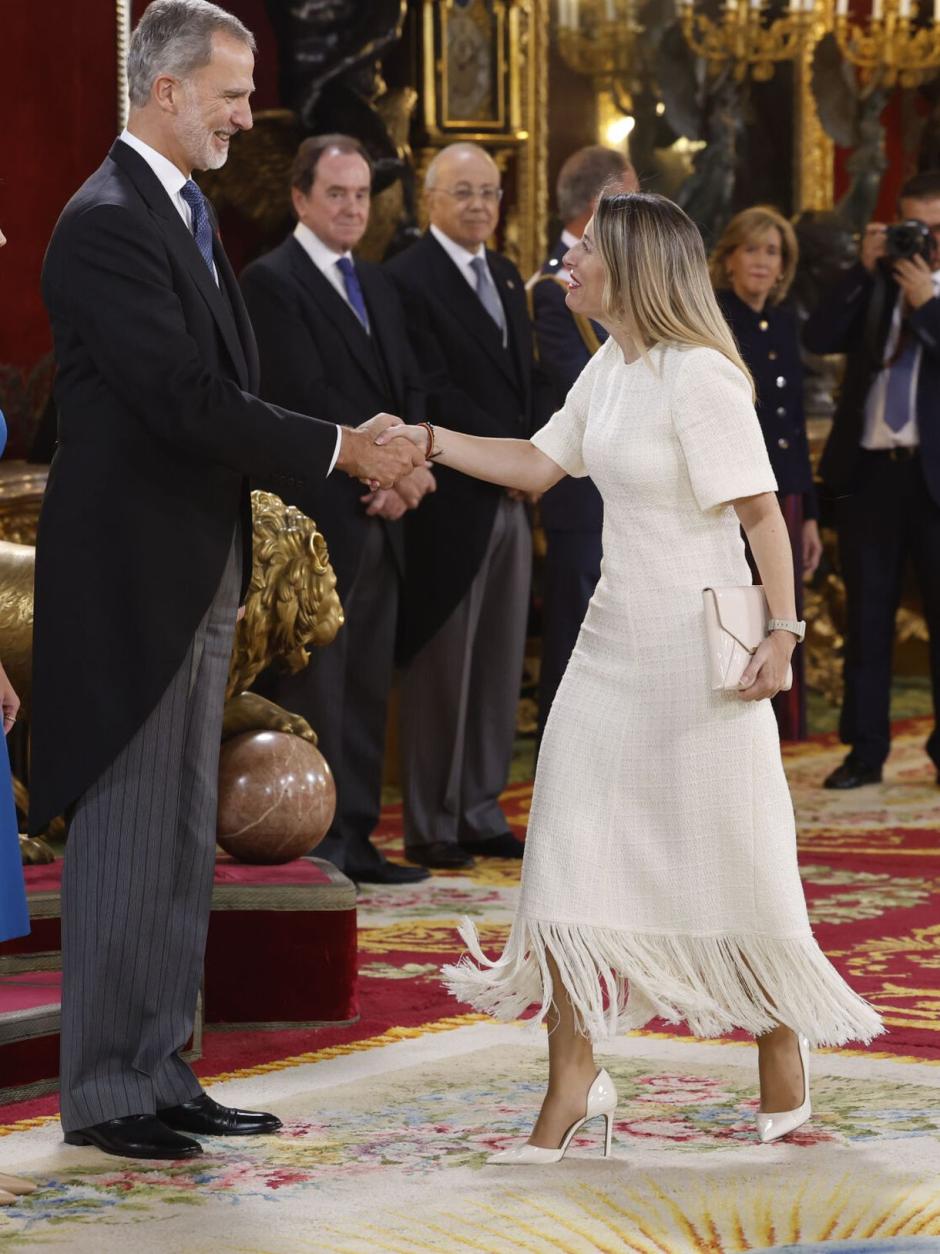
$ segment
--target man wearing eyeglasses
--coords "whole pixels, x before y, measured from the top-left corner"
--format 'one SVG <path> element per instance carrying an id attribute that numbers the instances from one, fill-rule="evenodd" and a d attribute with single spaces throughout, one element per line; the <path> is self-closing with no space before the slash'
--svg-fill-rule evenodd
<path id="1" fill-rule="evenodd" d="M 470 867 L 475 856 L 520 857 L 523 845 L 512 835 L 497 799 L 508 778 L 522 670 L 531 570 L 531 533 L 525 504 L 504 490 L 437 467 L 438 489 L 406 523 L 406 583 L 401 612 L 401 754 L 406 856 L 424 866 L 453 868 Z M 497 228 L 501 196 L 500 171 L 487 153 L 475 145 L 460 142 L 443 149 L 427 167 L 425 191 L 430 227 L 422 238 L 386 266 L 405 302 L 410 336 L 427 381 L 429 418 L 470 434 L 500 437 L 525 437 L 546 418 L 551 394 L 535 364 L 523 282 L 513 263 L 484 245 Z"/>

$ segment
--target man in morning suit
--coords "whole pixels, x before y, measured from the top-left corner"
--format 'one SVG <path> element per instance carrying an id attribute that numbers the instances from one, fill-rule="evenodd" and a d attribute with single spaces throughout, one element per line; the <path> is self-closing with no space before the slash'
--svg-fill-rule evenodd
<path id="1" fill-rule="evenodd" d="M 923 257 L 889 259 L 885 225 L 870 223 L 862 240 L 859 261 L 823 300 L 805 325 L 804 341 L 813 353 L 848 353 L 841 396 L 819 468 L 825 490 L 835 498 L 835 516 L 847 598 L 844 697 L 840 723 L 840 739 L 851 747 L 847 758 L 825 781 L 826 788 L 847 789 L 879 781 L 890 746 L 890 695 L 895 618 L 901 597 L 903 572 L 910 559 L 917 576 L 930 638 L 930 660 L 935 718 L 940 706 L 940 170 L 916 175 L 902 187 L 899 200 L 901 219 L 918 219 L 928 230 L 929 261 Z M 927 742 L 927 752 L 940 772 L 940 734 L 935 726 Z"/>
<path id="2" fill-rule="evenodd" d="M 406 522 L 406 589 L 401 608 L 401 744 L 406 854 L 412 860 L 433 868 L 472 866 L 473 855 L 520 857 L 523 847 L 510 832 L 498 799 L 508 776 L 521 678 L 530 584 L 531 538 L 525 504 L 504 490 L 437 467 L 437 489 Z M 405 302 L 409 332 L 427 383 L 429 416 L 457 430 L 486 436 L 525 437 L 547 416 L 546 390 L 534 366 L 532 340 L 523 284 L 514 265 L 483 245 L 497 227 L 501 194 L 499 170 L 487 153 L 475 145 L 458 142 L 442 150 L 429 165 L 425 185 L 431 227 L 422 239 L 386 264 Z"/>
<path id="3" fill-rule="evenodd" d="M 206 0 L 154 0 L 133 34 L 128 61 L 131 108 L 128 127 L 63 211 L 48 248 L 41 279 L 56 348 L 59 437 L 40 517 L 36 569 L 30 829 L 40 830 L 61 811 L 70 819 L 62 889 L 61 1112 L 66 1141 L 136 1158 L 182 1158 L 201 1153 L 200 1143 L 183 1133 L 229 1135 L 274 1131 L 280 1122 L 272 1116 L 228 1109 L 212 1102 L 180 1055 L 191 1034 L 201 974 L 213 878 L 221 714 L 234 626 L 252 564 L 249 471 L 300 483 L 323 481 L 333 468 L 389 486 L 412 465 L 377 460 L 374 435 L 396 420 L 380 414 L 365 433 L 348 430 L 258 400 L 256 351 L 246 311 L 205 200 L 190 171 L 222 166 L 232 137 L 250 126 L 254 40 L 242 23 Z"/>
<path id="4" fill-rule="evenodd" d="M 406 335 L 404 314 L 395 288 L 379 267 L 358 261 L 351 255 L 368 226 L 372 171 L 368 155 L 358 141 L 340 134 L 308 137 L 300 146 L 291 174 L 292 204 L 298 220 L 295 230 L 279 246 L 246 268 L 240 280 L 258 343 L 263 398 L 293 409 L 315 408 L 320 417 L 336 420 L 388 409 L 414 424 L 425 419 L 426 397 Z M 367 492 L 354 481 L 339 475 L 284 495 L 314 519 L 327 540 L 346 622 L 331 645 L 313 651 L 308 667 L 295 675 L 266 675 L 264 693 L 312 723 L 337 785 L 337 809 L 333 824 L 317 850 L 358 882 L 403 883 L 427 878 L 425 869 L 390 864 L 370 841 L 380 815 L 387 707 L 392 678 L 403 550 L 402 515 L 435 486 L 433 473 L 422 465 L 394 488 Z"/>
<path id="5" fill-rule="evenodd" d="M 547 261 L 528 284 L 538 358 L 554 389 L 554 408 L 558 409 L 587 362 L 608 335 L 602 326 L 570 311 L 565 300 L 568 287 L 563 257 L 581 238 L 602 188 L 616 179 L 622 192 L 638 191 L 639 184 L 632 166 L 622 153 L 596 144 L 576 151 L 562 165 L 556 185 L 556 202 L 563 229 Z M 540 515 L 546 538 L 542 619 L 542 651 L 539 684 L 539 742 L 555 695 L 571 654 L 600 573 L 603 510 L 601 496 L 589 478 L 566 477 L 540 499 Z"/>

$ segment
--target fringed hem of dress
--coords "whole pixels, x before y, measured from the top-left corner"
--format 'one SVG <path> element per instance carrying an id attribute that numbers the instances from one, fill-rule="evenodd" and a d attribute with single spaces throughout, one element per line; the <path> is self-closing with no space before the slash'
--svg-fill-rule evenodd
<path id="1" fill-rule="evenodd" d="M 840 1045 L 848 1041 L 868 1042 L 884 1030 L 878 1013 L 845 983 L 811 937 L 790 939 L 755 936 L 634 933 L 518 917 L 501 956 L 493 961 L 483 953 L 473 922 L 464 918 L 459 929 L 470 955 L 443 969 L 444 984 L 457 999 L 501 1020 L 518 1019 L 532 1004 L 539 1006 L 534 1022 L 543 1020 L 552 1002 L 552 981 L 546 958 L 551 954 L 572 1003 L 582 1032 L 596 1042 L 643 1026 L 656 1016 L 670 1023 L 685 1022 L 694 1035 L 705 1038 L 725 1035 L 738 1027 L 759 1036 L 783 1023 L 806 1036 L 813 1046 Z"/>

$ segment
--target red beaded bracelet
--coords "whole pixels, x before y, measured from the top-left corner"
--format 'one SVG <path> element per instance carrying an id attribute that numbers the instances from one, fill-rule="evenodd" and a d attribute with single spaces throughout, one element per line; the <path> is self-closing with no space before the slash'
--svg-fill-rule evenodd
<path id="1" fill-rule="evenodd" d="M 434 440 L 435 438 L 433 425 L 428 420 L 418 424 L 425 429 L 427 433 L 427 444 L 425 458 L 426 462 L 433 459 Z"/>

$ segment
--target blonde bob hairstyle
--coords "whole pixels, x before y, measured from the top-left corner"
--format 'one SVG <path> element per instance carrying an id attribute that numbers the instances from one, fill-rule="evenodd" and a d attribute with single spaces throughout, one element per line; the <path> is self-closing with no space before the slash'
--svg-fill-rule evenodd
<path id="1" fill-rule="evenodd" d="M 781 247 L 782 275 L 768 297 L 772 304 L 779 303 L 787 294 L 795 276 L 799 254 L 797 239 L 792 224 L 772 206 L 756 205 L 740 212 L 731 219 L 714 249 L 709 262 L 711 278 L 716 289 L 726 289 L 732 287 L 726 266 L 728 257 L 740 247 L 756 242 L 772 230 L 779 232 Z"/>
<path id="2" fill-rule="evenodd" d="M 630 330 L 643 354 L 656 343 L 711 348 L 721 353 L 743 373 L 753 387 L 752 378 L 717 302 L 710 279 L 701 233 L 689 217 L 673 202 L 658 194 L 638 192 L 604 194 L 597 202 L 593 222 L 594 240 L 606 270 L 603 303 L 605 318 Z"/>

